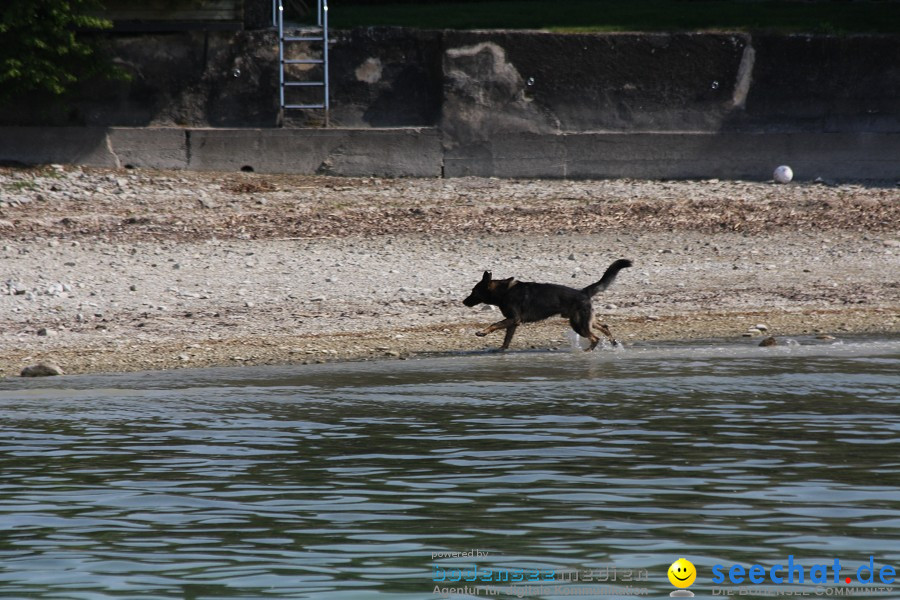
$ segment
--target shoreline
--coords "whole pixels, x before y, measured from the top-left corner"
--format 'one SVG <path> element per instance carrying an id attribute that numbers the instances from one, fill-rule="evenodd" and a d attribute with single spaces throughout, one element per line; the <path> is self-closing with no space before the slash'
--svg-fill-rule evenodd
<path id="1" fill-rule="evenodd" d="M 64 366 L 65 374 L 92 374 L 242 366 L 280 366 L 458 356 L 493 352 L 503 339 L 501 334 L 491 343 L 475 337 L 474 332 L 488 323 L 482 321 L 457 323 L 419 328 L 375 332 L 364 345 L 348 343 L 345 335 L 316 334 L 311 336 L 272 338 L 244 337 L 196 342 L 174 339 L 159 342 L 64 345 L 7 353 L 0 362 L 0 378 L 18 376 L 17 366 L 49 361 Z M 627 347 L 657 342 L 694 341 L 727 342 L 755 347 L 770 334 L 781 345 L 796 337 L 806 337 L 818 344 L 841 343 L 846 337 L 871 336 L 889 337 L 900 335 L 900 318 L 888 309 L 817 310 L 777 315 L 758 311 L 738 314 L 668 315 L 659 319 L 668 325 L 633 316 L 615 323 L 614 335 Z M 546 322 L 520 327 L 509 353 L 537 350 L 555 350 L 571 348 L 568 323 L 560 319 L 551 319 Z M 749 327 L 764 322 L 769 331 L 744 336 Z M 614 351 L 604 342 L 594 351 L 600 353 Z M 450 327 L 458 327 L 460 332 L 443 332 Z"/>
<path id="2" fill-rule="evenodd" d="M 39 169 L 0 169 L 0 349 L 0 376 L 17 376 L 23 367 L 50 359 L 71 374 L 241 365 L 288 364 L 428 356 L 497 349 L 502 333 L 478 339 L 473 331 L 500 318 L 497 310 L 467 309 L 460 302 L 486 269 L 496 276 L 583 286 L 595 281 L 612 260 L 630 257 L 636 265 L 621 272 L 614 286 L 594 299 L 595 310 L 624 344 L 683 339 L 741 339 L 751 326 L 765 324 L 771 336 L 900 334 L 900 189 L 887 186 L 792 184 L 787 186 L 744 182 L 554 181 L 471 179 L 382 180 L 43 167 Z M 568 347 L 567 325 L 559 319 L 520 326 L 510 350 Z M 760 336 L 744 340 L 758 346 Z"/>

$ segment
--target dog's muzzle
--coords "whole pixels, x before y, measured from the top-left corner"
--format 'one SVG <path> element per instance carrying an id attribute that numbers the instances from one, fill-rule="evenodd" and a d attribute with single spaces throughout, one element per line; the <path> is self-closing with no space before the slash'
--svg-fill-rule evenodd
<path id="1" fill-rule="evenodd" d="M 470 295 L 469 297 L 468 297 L 463 300 L 463 304 L 468 307 L 473 307 L 477 305 L 480 301 L 476 298 L 475 297 Z"/>

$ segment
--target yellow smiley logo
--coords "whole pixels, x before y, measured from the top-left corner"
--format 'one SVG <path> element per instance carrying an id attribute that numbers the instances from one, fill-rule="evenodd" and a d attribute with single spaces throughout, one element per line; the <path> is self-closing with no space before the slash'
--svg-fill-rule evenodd
<path id="1" fill-rule="evenodd" d="M 696 578 L 697 571 L 694 565 L 689 561 L 684 558 L 678 558 L 670 567 L 667 573 L 670 583 L 677 588 L 686 588 L 693 584 Z"/>

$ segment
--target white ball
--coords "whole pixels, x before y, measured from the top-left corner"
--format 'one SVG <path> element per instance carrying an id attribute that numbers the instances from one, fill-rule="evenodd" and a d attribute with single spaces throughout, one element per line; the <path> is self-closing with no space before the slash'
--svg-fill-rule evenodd
<path id="1" fill-rule="evenodd" d="M 789 166 L 783 165 L 777 167 L 773 173 L 773 177 L 776 182 L 784 184 L 788 183 L 792 180 L 793 176 L 793 171 Z"/>

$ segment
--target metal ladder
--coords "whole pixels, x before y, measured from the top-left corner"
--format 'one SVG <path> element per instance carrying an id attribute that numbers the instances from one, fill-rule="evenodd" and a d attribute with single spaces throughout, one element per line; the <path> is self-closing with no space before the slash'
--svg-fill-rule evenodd
<path id="1" fill-rule="evenodd" d="M 273 0 L 273 24 L 277 25 L 278 31 L 279 75 L 279 103 L 280 109 L 279 122 L 283 124 L 285 110 L 298 110 L 317 109 L 324 110 L 326 128 L 329 123 L 329 81 L 328 58 L 328 0 L 317 0 L 317 28 L 309 34 L 304 34 L 297 36 L 285 35 L 284 22 L 284 0 Z M 321 58 L 287 59 L 285 53 L 285 45 L 295 42 L 309 43 L 317 42 L 322 44 Z M 286 65 L 294 64 L 322 65 L 322 80 L 309 80 L 299 81 L 286 79 Z M 291 103 L 286 100 L 286 91 L 290 88 L 310 88 L 317 87 L 322 88 L 322 101 L 311 103 Z"/>

